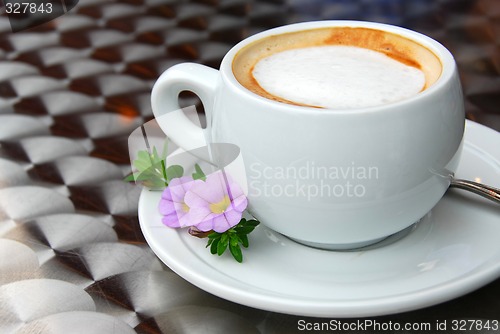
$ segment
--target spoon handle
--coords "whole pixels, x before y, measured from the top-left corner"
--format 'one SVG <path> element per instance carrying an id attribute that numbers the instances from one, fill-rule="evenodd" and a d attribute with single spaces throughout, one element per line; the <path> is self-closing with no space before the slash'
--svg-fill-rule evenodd
<path id="1" fill-rule="evenodd" d="M 453 187 L 470 191 L 500 204 L 500 189 L 475 182 L 467 180 L 457 179 L 452 179 L 451 182 L 450 187 Z"/>

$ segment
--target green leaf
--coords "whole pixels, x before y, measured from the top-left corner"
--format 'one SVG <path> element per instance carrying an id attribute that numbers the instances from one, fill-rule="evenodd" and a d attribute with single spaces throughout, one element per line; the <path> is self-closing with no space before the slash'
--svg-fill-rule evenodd
<path id="1" fill-rule="evenodd" d="M 138 181 L 143 181 L 148 180 L 152 178 L 152 175 L 150 173 L 142 172 L 143 173 L 137 172 L 139 173 L 134 174 L 135 180 Z"/>
<path id="2" fill-rule="evenodd" d="M 155 188 L 165 188 L 171 179 L 181 177 L 183 173 L 183 168 L 177 165 L 166 168 L 166 155 L 163 159 L 162 157 L 167 154 L 167 147 L 168 141 L 165 141 L 161 157 L 159 154 L 157 148 L 153 146 L 151 151 L 146 150 L 142 150 L 137 153 L 137 159 L 133 161 L 133 165 L 136 170 L 133 177 L 131 175 L 125 179 L 129 182 L 133 181 L 132 178 L 137 182 L 141 182 L 144 186 Z"/>
<path id="3" fill-rule="evenodd" d="M 259 223 L 259 222 L 255 220 L 251 220 L 247 221 L 244 219 L 242 219 L 239 224 L 237 224 L 234 228 L 234 229 L 240 236 L 243 235 L 251 233 Z"/>
<path id="4" fill-rule="evenodd" d="M 208 239 L 208 241 L 206 247 L 207 248 L 213 243 L 214 239 L 212 238 L 213 239 Z"/>
<path id="5" fill-rule="evenodd" d="M 217 246 L 217 254 L 220 256 L 224 253 L 228 246 L 229 240 L 228 235 L 224 233 L 221 237 L 219 242 Z"/>
<path id="6" fill-rule="evenodd" d="M 166 138 L 164 143 L 161 157 L 165 162 L 166 164 L 166 160 L 168 152 L 168 138 L 167 140 Z"/>
<path id="7" fill-rule="evenodd" d="M 146 170 L 151 167 L 151 164 L 145 161 L 141 160 L 134 160 L 133 164 L 136 169 L 141 172 L 145 171 Z"/>
<path id="8" fill-rule="evenodd" d="M 225 233 L 221 233 L 221 242 L 228 242 L 229 237 L 228 233 L 224 232 Z"/>
<path id="9" fill-rule="evenodd" d="M 133 163 L 136 168 L 140 171 L 144 171 L 151 168 L 157 168 L 159 165 L 161 160 L 159 156 L 155 147 L 153 147 L 153 153 L 149 155 L 148 151 L 144 150 L 138 152 L 138 157 Z"/>
<path id="10" fill-rule="evenodd" d="M 124 178 L 125 183 L 126 182 L 135 182 L 136 180 L 136 178 L 134 174 L 131 174 L 127 176 Z"/>
<path id="11" fill-rule="evenodd" d="M 259 225 L 260 223 L 259 221 L 252 219 L 254 220 L 250 220 L 246 221 L 246 219 L 244 225 L 247 226 L 251 226 L 255 227 Z"/>
<path id="12" fill-rule="evenodd" d="M 153 147 L 153 151 L 152 156 L 153 163 L 156 163 L 160 161 L 161 160 L 159 155 L 158 154 L 156 147 Z"/>
<path id="13" fill-rule="evenodd" d="M 240 235 L 239 237 L 241 241 L 241 244 L 244 246 L 242 247 L 248 248 L 249 244 L 248 238 L 247 235 Z"/>
<path id="14" fill-rule="evenodd" d="M 168 180 L 167 176 L 166 165 L 164 160 L 161 160 L 161 168 L 163 179 Z M 167 183 L 164 185 L 168 186 L 168 182 L 164 182 Z"/>
<path id="15" fill-rule="evenodd" d="M 162 181 L 157 181 L 149 180 L 150 179 L 143 181 L 142 184 L 147 187 L 153 189 L 160 189 L 165 188 L 165 183 Z"/>
<path id="16" fill-rule="evenodd" d="M 208 235 L 207 237 L 211 239 L 216 238 L 220 238 L 221 236 L 221 234 L 216 232 L 213 232 L 209 234 Z"/>
<path id="17" fill-rule="evenodd" d="M 231 253 L 233 257 L 237 262 L 242 263 L 243 259 L 241 248 L 237 244 L 236 246 L 230 245 L 229 248 Z"/>
<path id="18" fill-rule="evenodd" d="M 183 176 L 184 170 L 182 166 L 178 165 L 171 165 L 173 166 L 169 166 L 166 170 L 167 180 L 169 184 L 171 180 L 175 178 L 179 178 Z"/>
<path id="19" fill-rule="evenodd" d="M 201 179 L 203 181 L 207 180 L 206 179 L 206 176 L 199 165 L 199 164 L 196 163 L 194 167 L 195 167 L 195 171 L 192 175 L 192 176 L 194 180 Z"/>
<path id="20" fill-rule="evenodd" d="M 243 255 L 241 246 L 248 248 L 249 244 L 248 234 L 253 231 L 256 226 L 260 224 L 258 221 L 253 219 L 247 221 L 246 219 L 242 218 L 238 224 L 223 233 L 220 233 L 213 231 L 207 235 L 208 239 L 206 247 L 210 247 L 211 254 L 216 254 L 220 256 L 229 248 L 231 255 L 237 262 L 242 263 L 243 259 Z"/>
<path id="21" fill-rule="evenodd" d="M 143 180 L 147 178 L 158 177 L 154 172 L 152 169 L 148 169 L 148 170 L 136 172 L 136 179 Z"/>
<path id="22" fill-rule="evenodd" d="M 138 152 L 138 159 L 136 161 L 138 160 L 143 161 L 150 161 L 150 157 L 149 153 L 145 150 L 142 150 Z"/>
<path id="23" fill-rule="evenodd" d="M 220 244 L 220 239 L 214 239 L 214 240 L 211 245 L 210 250 L 211 254 L 217 254 L 218 246 L 219 242 Z"/>
<path id="24" fill-rule="evenodd" d="M 240 226 L 242 227 L 238 227 L 236 230 L 239 235 L 243 235 L 251 233 L 255 228 L 256 227 L 250 226 Z"/>
<path id="25" fill-rule="evenodd" d="M 231 234 L 229 238 L 229 242 L 230 246 L 237 246 L 240 241 L 240 240 L 237 234 Z"/>

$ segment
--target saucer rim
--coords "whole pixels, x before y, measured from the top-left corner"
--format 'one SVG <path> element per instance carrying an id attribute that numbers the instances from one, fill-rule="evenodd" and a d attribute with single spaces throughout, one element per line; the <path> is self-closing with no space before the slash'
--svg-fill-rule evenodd
<path id="1" fill-rule="evenodd" d="M 254 286 L 249 286 L 235 277 L 216 269 L 197 256 L 176 257 L 174 253 L 170 254 L 162 245 L 156 244 L 150 234 L 155 227 L 162 228 L 169 238 L 178 238 L 180 242 L 184 243 L 178 230 L 166 229 L 160 225 L 152 227 L 145 224 L 146 218 L 141 210 L 146 205 L 148 189 L 143 189 L 139 201 L 139 219 L 141 229 L 148 244 L 161 261 L 182 277 L 191 283 L 208 292 L 224 299 L 248 306 L 275 312 L 304 316 L 325 317 L 347 317 L 376 316 L 404 312 L 430 306 L 456 298 L 475 290 L 491 282 L 500 277 L 500 262 L 488 264 L 488 260 L 478 267 L 464 274 L 433 286 L 385 297 L 360 298 L 351 300 L 311 299 L 274 292 Z M 466 128 L 468 132 L 478 132 L 480 137 L 489 136 L 500 136 L 496 131 L 480 124 L 467 120 Z M 214 270 L 219 273 L 216 278 L 203 275 L 206 271 L 213 272 Z M 500 157 L 490 156 L 496 161 L 500 163 Z M 485 141 L 491 145 L 485 145 L 491 148 L 493 144 Z M 464 138 L 467 143 L 471 138 Z M 483 147 L 482 143 L 477 147 Z"/>

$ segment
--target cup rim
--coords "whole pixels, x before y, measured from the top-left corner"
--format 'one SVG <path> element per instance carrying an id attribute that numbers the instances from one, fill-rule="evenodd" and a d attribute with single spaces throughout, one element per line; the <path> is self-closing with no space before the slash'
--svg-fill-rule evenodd
<path id="1" fill-rule="evenodd" d="M 377 112 L 394 108 L 400 108 L 406 105 L 414 103 L 419 100 L 425 99 L 434 95 L 444 87 L 452 78 L 456 70 L 456 65 L 454 57 L 449 50 L 440 43 L 432 38 L 421 33 L 398 26 L 382 23 L 366 21 L 346 20 L 324 20 L 322 21 L 312 21 L 295 23 L 274 28 L 252 35 L 241 41 L 231 48 L 222 60 L 220 68 L 221 75 L 224 81 L 231 89 L 243 98 L 250 99 L 255 102 L 268 105 L 275 110 L 282 110 L 287 112 L 294 111 L 297 113 L 341 114 L 345 113 L 354 114 Z M 232 70 L 233 59 L 242 48 L 256 41 L 269 36 L 304 30 L 308 30 L 328 27 L 355 27 L 368 28 L 386 31 L 412 40 L 424 46 L 434 53 L 440 61 L 442 66 L 442 72 L 438 79 L 430 87 L 419 93 L 403 100 L 376 106 L 353 108 L 341 108 L 337 109 L 329 108 L 318 108 L 306 106 L 299 106 L 276 101 L 263 97 L 251 91 L 242 85 L 236 78 Z"/>

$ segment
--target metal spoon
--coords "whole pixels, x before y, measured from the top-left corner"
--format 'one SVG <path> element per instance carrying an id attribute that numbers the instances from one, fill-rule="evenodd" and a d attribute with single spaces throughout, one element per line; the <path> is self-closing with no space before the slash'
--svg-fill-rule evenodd
<path id="1" fill-rule="evenodd" d="M 453 187 L 469 191 L 500 204 L 500 189 L 490 186 L 468 180 L 458 179 L 451 177 L 450 180 L 451 182 L 449 187 Z"/>

